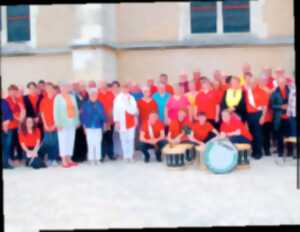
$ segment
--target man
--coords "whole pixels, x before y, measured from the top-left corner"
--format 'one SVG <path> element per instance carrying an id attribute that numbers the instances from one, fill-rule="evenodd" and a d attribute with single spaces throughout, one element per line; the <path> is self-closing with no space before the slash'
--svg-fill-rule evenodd
<path id="1" fill-rule="evenodd" d="M 12 140 L 12 132 L 13 131 L 9 130 L 8 125 L 13 118 L 13 115 L 10 108 L 8 103 L 5 99 L 1 98 L 1 109 L 2 115 L 1 119 L 2 123 L 2 165 L 4 169 L 13 169 L 13 165 L 12 167 L 9 162 L 10 151 Z"/>
<path id="2" fill-rule="evenodd" d="M 18 94 L 19 88 L 15 85 L 10 85 L 8 89 L 8 96 L 6 100 L 12 113 L 13 117 L 8 123 L 7 126 L 7 130 L 8 128 L 7 134 L 11 134 L 12 138 L 11 137 L 12 140 L 10 144 L 10 158 L 14 164 L 15 165 L 19 165 L 23 159 L 24 157 L 24 153 L 22 149 L 18 139 L 19 125 L 24 117 L 25 115 L 25 111 L 24 106 L 19 99 Z M 15 157 L 15 151 L 17 155 Z"/>
<path id="3" fill-rule="evenodd" d="M 201 88 L 201 74 L 199 70 L 195 70 L 193 73 L 193 79 L 195 86 L 195 87 L 198 92 Z"/>
<path id="4" fill-rule="evenodd" d="M 271 68 L 266 66 L 266 67 L 263 68 L 262 72 L 262 76 L 263 76 L 268 79 L 267 80 L 266 87 L 267 87 L 271 90 L 273 91 L 277 86 L 277 83 L 275 79 L 272 74 L 272 70 Z"/>
<path id="5" fill-rule="evenodd" d="M 263 121 L 267 111 L 266 103 L 268 99 L 265 93 L 259 86 L 257 81 L 253 77 L 251 73 L 245 73 L 244 75 L 246 83 L 245 84 L 246 100 L 247 122 L 251 133 L 253 137 L 252 144 L 252 157 L 255 159 L 262 159 L 263 138 L 262 129 Z"/>
<path id="6" fill-rule="evenodd" d="M 46 84 L 44 80 L 39 80 L 38 85 L 37 83 L 38 94 L 44 96 L 46 93 L 45 88 L 45 84 Z"/>
<path id="7" fill-rule="evenodd" d="M 288 103 L 289 89 L 287 85 L 286 86 L 286 81 L 285 77 L 282 72 L 278 73 L 275 74 L 277 74 L 276 78 L 278 83 L 278 86 L 272 94 L 271 97 L 270 101 L 271 107 L 273 111 L 273 124 L 277 145 L 277 149 L 279 158 L 283 156 L 284 149 L 284 145 L 283 141 L 284 137 L 288 137 L 289 135 L 289 118 L 287 114 Z M 292 156 L 293 150 L 292 144 L 288 144 L 287 147 L 288 152 L 287 156 Z"/>
<path id="8" fill-rule="evenodd" d="M 183 85 L 184 90 L 184 94 L 185 93 L 189 92 L 189 85 L 188 76 L 186 72 L 182 72 L 182 74 L 178 77 L 180 78 L 179 83 L 182 87 Z"/>
<path id="9" fill-rule="evenodd" d="M 113 117 L 116 128 L 119 131 L 123 155 L 128 162 L 133 160 L 134 151 L 134 147 L 135 129 L 137 125 L 137 120 L 138 110 L 136 102 L 133 96 L 129 92 L 129 87 L 126 83 L 122 88 L 122 92 L 117 95 L 114 100 L 113 107 Z"/>
<path id="10" fill-rule="evenodd" d="M 114 129 L 113 120 L 113 104 L 115 96 L 113 94 L 110 90 L 108 90 L 106 82 L 102 80 L 101 79 L 98 83 L 98 101 L 102 104 L 107 120 L 104 126 L 103 130 L 103 137 L 101 147 L 102 145 L 102 153 L 101 162 L 104 162 L 106 155 L 107 155 L 110 160 L 115 160 L 113 148 L 114 147 L 113 140 L 113 133 Z"/>
<path id="11" fill-rule="evenodd" d="M 59 161 L 59 156 L 58 139 L 57 130 L 54 121 L 54 101 L 56 94 L 56 92 L 52 83 L 49 82 L 45 84 L 45 89 L 46 93 L 41 101 L 40 106 L 40 112 L 42 123 L 43 123 L 44 133 L 43 143 L 40 150 L 41 156 L 44 157 L 47 153 L 48 157 L 48 161 L 47 166 L 57 166 Z"/>
<path id="12" fill-rule="evenodd" d="M 155 101 L 158 108 L 158 112 L 159 118 L 162 122 L 165 122 L 167 120 L 167 116 L 166 105 L 168 101 L 171 96 L 172 95 L 167 92 L 166 93 L 165 85 L 163 84 L 159 84 L 158 87 L 158 92 L 156 92 L 153 96 L 153 100 Z"/>
<path id="13" fill-rule="evenodd" d="M 145 157 L 145 162 L 148 163 L 150 159 L 149 149 L 155 149 L 156 159 L 159 162 L 161 162 L 161 151 L 162 149 L 167 143 L 165 139 L 164 126 L 162 122 L 158 119 L 158 114 L 155 112 L 151 112 L 153 113 L 150 113 L 147 120 L 143 122 L 140 133 L 140 149 L 143 153 Z"/>
<path id="14" fill-rule="evenodd" d="M 166 85 L 165 86 L 165 91 L 172 95 L 174 92 L 173 88 L 168 82 L 168 78 L 167 74 L 161 74 L 159 78 L 160 84 Z"/>
<path id="15" fill-rule="evenodd" d="M 27 85 L 28 91 L 28 95 L 26 95 L 23 97 L 24 105 L 25 105 L 26 117 L 30 117 L 34 118 L 35 122 L 39 122 L 39 105 L 42 98 L 42 95 L 39 95 L 37 87 L 37 84 L 34 82 L 29 82 Z"/>

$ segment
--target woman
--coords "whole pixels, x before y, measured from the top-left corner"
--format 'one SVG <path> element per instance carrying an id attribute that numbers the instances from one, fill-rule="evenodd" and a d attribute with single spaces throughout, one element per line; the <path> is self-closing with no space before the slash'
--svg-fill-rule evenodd
<path id="1" fill-rule="evenodd" d="M 222 116 L 222 123 L 220 129 L 220 137 L 226 137 L 233 143 L 245 143 L 250 144 L 252 140 L 252 136 L 250 132 L 248 130 L 245 125 L 241 120 L 236 114 L 229 110 L 223 110 L 221 114 Z"/>
<path id="2" fill-rule="evenodd" d="M 70 159 L 72 155 L 74 148 L 75 134 L 76 128 L 79 127 L 79 114 L 76 100 L 74 95 L 71 94 L 71 88 L 70 84 L 63 82 L 61 85 L 61 93 L 56 96 L 54 102 L 54 119 L 55 125 L 58 130 L 59 148 L 60 155 L 62 159 L 62 167 L 67 168 L 78 165 Z"/>
<path id="3" fill-rule="evenodd" d="M 88 92 L 89 94 L 89 99 L 82 103 L 80 113 L 80 118 L 82 125 L 83 125 L 87 140 L 88 149 L 87 158 L 91 165 L 93 163 L 98 165 L 98 161 L 102 158 L 102 153 L 101 148 L 102 138 L 103 126 L 106 120 L 104 109 L 102 105 L 98 100 L 98 94 L 96 88 L 90 88 Z"/>
<path id="4" fill-rule="evenodd" d="M 20 126 L 19 139 L 21 146 L 26 155 L 26 165 L 31 167 L 35 169 L 43 168 L 47 167 L 42 158 L 40 157 L 39 152 L 41 138 L 41 134 L 33 118 L 31 117 L 26 117 L 23 121 Z"/>
<path id="5" fill-rule="evenodd" d="M 129 161 L 133 161 L 134 149 L 135 133 L 135 129 L 137 125 L 137 120 L 138 110 L 136 102 L 133 96 L 129 92 L 129 86 L 125 84 L 122 89 L 122 92 L 117 95 L 114 100 L 113 112 L 113 116 L 116 128 L 119 131 L 123 156 L 124 156 L 125 160 Z"/>
<path id="6" fill-rule="evenodd" d="M 198 94 L 198 90 L 197 92 L 196 87 L 195 81 L 194 83 L 193 81 L 189 83 L 189 93 L 188 91 L 185 95 L 187 98 L 191 107 L 192 115 L 195 115 L 196 113 L 197 108 L 196 107 L 196 98 Z"/>
<path id="7" fill-rule="evenodd" d="M 201 81 L 201 85 L 202 87 L 198 94 L 196 98 L 196 107 L 197 109 L 194 116 L 196 119 L 196 114 L 200 112 L 204 112 L 207 116 L 207 120 L 216 128 L 218 128 L 219 117 L 219 113 L 220 107 L 218 102 L 217 99 L 216 93 L 212 87 L 211 82 L 205 77 L 203 77 Z"/>
<path id="8" fill-rule="evenodd" d="M 174 86 L 174 94 L 171 96 L 166 105 L 167 115 L 167 124 L 169 124 L 168 122 L 173 120 L 177 120 L 178 118 L 178 114 L 179 110 L 183 109 L 187 110 L 189 120 L 192 121 L 192 109 L 190 104 L 187 98 L 184 94 L 184 87 L 179 84 L 178 84 Z"/>
<path id="9" fill-rule="evenodd" d="M 221 107 L 221 111 L 228 109 L 233 112 L 234 112 L 238 115 L 239 115 L 242 121 L 245 122 L 247 118 L 246 111 L 245 93 L 240 83 L 240 78 L 235 76 L 229 76 L 227 79 L 229 86 L 227 90 L 225 91 L 221 104 L 220 109 Z"/>

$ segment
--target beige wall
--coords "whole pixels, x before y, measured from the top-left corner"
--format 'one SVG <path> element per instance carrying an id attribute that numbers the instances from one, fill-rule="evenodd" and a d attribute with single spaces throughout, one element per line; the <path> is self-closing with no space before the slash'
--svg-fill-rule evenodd
<path id="1" fill-rule="evenodd" d="M 268 65 L 273 68 L 279 67 L 280 66 L 286 69 L 288 73 L 292 74 L 295 66 L 294 63 L 294 49 L 290 46 L 286 46 L 284 47 L 252 47 L 234 48 L 230 47 L 226 48 L 205 48 L 183 49 L 149 50 L 141 50 L 119 51 L 117 56 L 118 60 L 118 76 L 121 81 L 133 79 L 140 83 L 144 83 L 147 78 L 157 78 L 160 73 L 167 73 L 171 82 L 177 82 L 179 73 L 185 70 L 191 79 L 193 70 L 200 69 L 203 74 L 211 78 L 212 72 L 216 69 L 220 69 L 229 74 L 240 74 L 241 66 L 246 62 L 252 65 L 254 73 L 256 76 L 264 65 Z"/>
<path id="2" fill-rule="evenodd" d="M 70 46 L 71 40 L 73 39 L 73 35 L 75 27 L 76 27 L 74 17 L 75 12 L 73 5 L 67 5 L 55 4 L 46 6 L 41 5 L 38 7 L 37 22 L 37 47 L 44 47 L 49 48 L 53 47 L 57 48 L 66 47 Z"/>
<path id="3" fill-rule="evenodd" d="M 27 82 L 31 80 L 33 81 L 37 81 L 41 79 L 57 82 L 60 80 L 72 78 L 72 62 L 70 54 L 64 54 L 64 55 L 30 56 L 8 57 L 2 57 L 1 62 L 2 89 L 3 87 L 4 91 L 8 86 L 10 84 L 14 83 L 20 86 L 24 86 L 25 88 Z"/>
<path id="4" fill-rule="evenodd" d="M 293 0 L 265 0 L 265 4 L 264 19 L 267 23 L 267 28 L 269 37 L 270 36 L 293 36 L 294 34 L 294 27 L 295 23 L 294 18 L 294 7 Z"/>
<path id="5" fill-rule="evenodd" d="M 170 40 L 176 40 L 178 35 L 180 12 L 178 3 L 167 2 L 169 3 L 121 3 L 117 8 L 117 19 L 118 41 L 126 43 L 127 42 L 161 41 Z"/>

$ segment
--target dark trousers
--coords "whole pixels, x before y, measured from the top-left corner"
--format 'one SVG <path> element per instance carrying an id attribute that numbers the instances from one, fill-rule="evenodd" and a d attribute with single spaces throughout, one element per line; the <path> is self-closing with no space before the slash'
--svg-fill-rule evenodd
<path id="1" fill-rule="evenodd" d="M 290 124 L 288 119 L 281 119 L 280 125 L 279 129 L 275 131 L 276 141 L 277 145 L 277 149 L 279 157 L 281 157 L 283 156 L 284 148 L 284 139 L 285 137 L 289 137 L 290 133 Z M 292 144 L 288 143 L 287 146 L 287 150 L 288 156 L 292 156 L 293 151 L 293 147 Z"/>
<path id="2" fill-rule="evenodd" d="M 47 167 L 39 151 L 38 152 L 38 156 L 33 158 L 26 157 L 26 166 L 32 167 L 34 169 L 45 168 Z M 31 147 L 27 149 L 32 150 L 33 150 L 33 147 Z"/>
<path id="3" fill-rule="evenodd" d="M 263 137 L 263 148 L 266 156 L 267 154 L 267 156 L 271 155 L 270 149 L 271 145 L 271 138 L 272 130 L 273 126 L 272 128 L 272 123 L 270 122 L 266 122 L 268 123 L 264 123 L 262 127 Z"/>
<path id="4" fill-rule="evenodd" d="M 58 140 L 58 136 L 56 131 L 52 132 L 49 132 L 45 131 L 44 134 L 43 143 L 39 151 L 40 154 L 43 159 L 47 153 L 48 155 L 48 160 L 51 161 L 58 161 L 59 159 L 59 153 Z"/>
<path id="5" fill-rule="evenodd" d="M 80 127 L 76 129 L 75 135 L 75 139 L 74 148 L 72 159 L 77 162 L 82 162 L 86 160 L 87 156 L 87 143 L 86 138 L 83 127 L 81 125 Z"/>
<path id="6" fill-rule="evenodd" d="M 23 160 L 25 156 L 25 155 L 23 151 L 19 142 L 18 135 L 18 129 L 12 129 L 12 140 L 10 148 L 10 156 L 11 160 Z M 15 152 L 16 150 L 16 154 L 15 156 Z"/>
<path id="7" fill-rule="evenodd" d="M 289 121 L 290 127 L 290 135 L 288 136 L 297 137 L 298 133 L 297 132 L 297 121 L 296 117 L 290 117 Z"/>
<path id="8" fill-rule="evenodd" d="M 150 160 L 150 156 L 149 149 L 155 149 L 155 152 L 157 161 L 161 161 L 161 151 L 163 147 L 167 144 L 167 141 L 163 140 L 161 140 L 156 144 L 157 146 L 152 145 L 152 144 L 141 142 L 140 143 L 140 149 L 144 155 L 145 157 L 145 161 L 149 161 Z"/>
<path id="9" fill-rule="evenodd" d="M 211 125 L 212 123 L 212 125 L 215 129 L 219 130 L 220 124 L 214 120 L 212 119 L 207 119 L 207 120 Z"/>
<path id="10" fill-rule="evenodd" d="M 113 157 L 114 150 L 113 141 L 113 127 L 111 127 L 110 130 L 104 131 L 103 134 L 102 145 L 101 143 L 102 149 L 102 157 L 100 158 L 104 159 L 106 156 L 107 155 L 111 160 Z"/>
<path id="11" fill-rule="evenodd" d="M 253 137 L 253 139 L 251 143 L 252 149 L 252 156 L 257 158 L 261 158 L 262 156 L 263 139 L 262 134 L 262 127 L 259 122 L 260 119 L 262 115 L 262 114 L 261 110 L 260 112 L 250 113 L 247 114 L 247 120 L 249 128 L 250 131 Z"/>
<path id="12" fill-rule="evenodd" d="M 229 139 L 232 143 L 245 143 L 249 144 L 251 143 L 248 139 L 241 135 L 237 135 L 235 136 L 230 136 Z"/>
<path id="13" fill-rule="evenodd" d="M 12 141 L 12 134 L 13 136 L 12 130 L 8 130 L 7 132 L 2 131 L 2 161 L 3 167 L 7 167 L 9 166 L 10 150 L 11 145 Z"/>

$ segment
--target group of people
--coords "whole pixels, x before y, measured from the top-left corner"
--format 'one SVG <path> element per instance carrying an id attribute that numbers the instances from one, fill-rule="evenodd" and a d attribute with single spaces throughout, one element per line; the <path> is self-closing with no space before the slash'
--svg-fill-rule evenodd
<path id="1" fill-rule="evenodd" d="M 271 155 L 271 143 L 275 143 L 279 158 L 284 154 L 284 137 L 297 136 L 296 119 L 296 91 L 294 78 L 287 75 L 282 67 L 277 69 L 273 72 L 271 68 L 265 67 L 259 76 L 254 77 L 250 65 L 245 63 L 239 76 L 225 75 L 219 70 L 215 71 L 212 78 L 205 77 L 198 71 L 194 72 L 192 80 L 189 80 L 187 74 L 180 75 L 178 84 L 170 85 L 167 74 L 161 74 L 157 82 L 152 79 L 148 79 L 146 85 L 140 87 L 137 83 L 130 81 L 121 85 L 117 80 L 111 83 L 90 81 L 86 83 L 82 81 L 69 82 L 63 81 L 56 85 L 50 82 L 41 81 L 37 83 L 31 82 L 27 84 L 27 95 L 20 87 L 13 85 L 8 86 L 8 96 L 1 98 L 2 114 L 2 142 L 3 168 L 12 168 L 23 164 L 36 169 L 60 165 L 65 168 L 77 166 L 80 161 L 88 160 L 91 164 L 121 158 L 128 161 L 135 161 L 134 150 L 139 150 L 143 153 L 145 163 L 150 161 L 150 149 L 154 149 L 157 162 L 162 161 L 161 154 L 162 148 L 167 144 L 191 143 L 196 145 L 203 144 L 215 137 L 226 137 L 233 143 L 249 143 L 252 147 L 252 158 L 257 159 Z M 292 156 L 293 150 L 292 146 L 288 146 L 287 156 Z"/>

